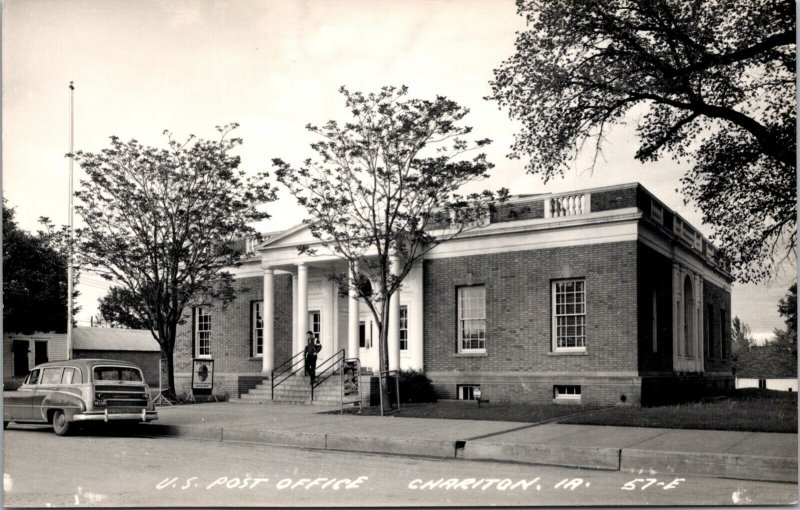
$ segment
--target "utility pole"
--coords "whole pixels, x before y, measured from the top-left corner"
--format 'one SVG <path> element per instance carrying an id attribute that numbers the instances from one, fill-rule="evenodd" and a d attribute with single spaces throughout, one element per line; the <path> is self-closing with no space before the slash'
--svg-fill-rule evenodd
<path id="1" fill-rule="evenodd" d="M 73 257 L 73 181 L 74 145 L 74 86 L 71 80 L 69 84 L 70 94 L 70 146 L 69 151 L 70 155 L 69 159 L 68 210 L 68 269 L 67 276 L 68 280 L 67 293 L 67 359 L 72 359 L 73 305 L 73 280 L 74 276 Z"/>

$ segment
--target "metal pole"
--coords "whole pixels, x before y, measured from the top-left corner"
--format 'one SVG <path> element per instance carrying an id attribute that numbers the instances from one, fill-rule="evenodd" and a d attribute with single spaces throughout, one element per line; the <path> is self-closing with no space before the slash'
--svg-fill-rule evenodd
<path id="1" fill-rule="evenodd" d="M 74 148 L 74 85 L 71 80 L 69 84 L 70 94 L 70 144 L 68 198 L 68 239 L 67 304 L 67 358 L 72 360 L 73 306 L 73 280 L 74 276 L 73 259 L 73 168 L 74 158 L 73 154 Z"/>

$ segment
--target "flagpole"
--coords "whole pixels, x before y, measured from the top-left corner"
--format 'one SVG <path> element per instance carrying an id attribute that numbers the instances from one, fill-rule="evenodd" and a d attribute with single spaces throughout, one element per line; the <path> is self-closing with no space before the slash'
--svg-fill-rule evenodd
<path id="1" fill-rule="evenodd" d="M 67 359 L 72 359 L 73 307 L 73 280 L 74 276 L 73 259 L 73 183 L 74 141 L 74 86 L 71 80 L 69 84 L 70 94 L 70 117 L 69 180 L 68 191 L 69 189 L 68 202 L 68 245 L 67 298 Z"/>

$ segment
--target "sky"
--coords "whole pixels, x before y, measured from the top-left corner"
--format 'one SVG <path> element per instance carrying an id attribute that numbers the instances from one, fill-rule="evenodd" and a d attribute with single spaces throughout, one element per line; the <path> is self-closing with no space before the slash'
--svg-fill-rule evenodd
<path id="1" fill-rule="evenodd" d="M 466 119 L 477 137 L 495 140 L 485 153 L 496 166 L 481 187 L 508 187 L 512 194 L 565 191 L 638 181 L 709 237 L 696 206 L 683 204 L 679 181 L 686 169 L 669 160 L 644 164 L 635 160 L 634 120 L 610 131 L 603 158 L 592 172 L 586 171 L 586 159 L 579 160 L 568 174 L 545 185 L 540 178 L 525 173 L 523 161 L 506 158 L 518 125 L 493 102 L 486 101 L 493 69 L 514 50 L 515 31 L 525 28 L 511 0 L 352 0 L 332 1 L 114 0 L 4 0 L 2 26 L 3 193 L 23 229 L 36 230 L 38 217 L 47 216 L 59 225 L 68 223 L 69 81 L 74 81 L 75 149 L 92 152 L 105 148 L 111 135 L 155 145 L 164 144 L 164 129 L 178 138 L 215 136 L 215 126 L 235 122 L 240 125 L 242 168 L 250 172 L 269 170 L 274 156 L 295 164 L 312 155 L 309 145 L 314 140 L 304 126 L 347 117 L 339 87 L 369 92 L 386 85 L 408 85 L 413 97 L 444 95 L 471 109 Z M 783 323 L 776 311 L 777 302 L 797 275 L 794 264 L 764 285 L 733 285 L 733 313 L 749 324 L 756 338 L 764 338 Z M 78 325 L 87 325 L 109 283 L 92 274 L 84 273 L 80 286 Z M 283 230 L 302 221 L 302 211 L 284 189 L 278 201 L 266 206 L 273 218 L 260 227 L 265 231 Z M 75 187 L 83 175 L 76 164 Z"/>

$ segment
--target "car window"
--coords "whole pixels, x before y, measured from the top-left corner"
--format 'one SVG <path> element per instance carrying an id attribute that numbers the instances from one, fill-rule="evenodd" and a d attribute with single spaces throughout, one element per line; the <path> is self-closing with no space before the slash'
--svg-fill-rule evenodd
<path id="1" fill-rule="evenodd" d="M 96 381 L 126 381 L 141 382 L 142 378 L 139 370 L 131 367 L 95 367 L 93 373 L 93 379 Z"/>
<path id="2" fill-rule="evenodd" d="M 33 385 L 37 384 L 39 379 L 40 371 L 39 369 L 34 369 L 36 370 L 31 371 L 28 377 L 27 384 Z"/>
<path id="3" fill-rule="evenodd" d="M 74 368 L 68 368 L 70 367 L 64 369 L 64 371 L 61 382 L 63 384 L 81 384 L 82 380 L 80 371 Z"/>
<path id="4" fill-rule="evenodd" d="M 61 373 L 63 369 L 60 367 L 55 368 L 45 368 L 42 373 L 40 384 L 44 385 L 49 384 L 59 384 L 61 380 Z"/>

